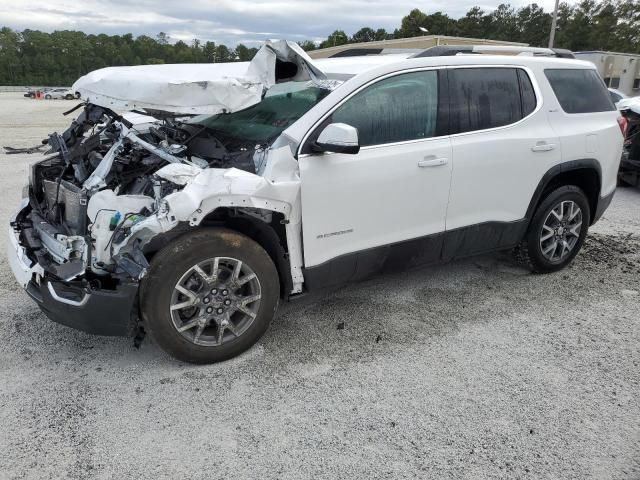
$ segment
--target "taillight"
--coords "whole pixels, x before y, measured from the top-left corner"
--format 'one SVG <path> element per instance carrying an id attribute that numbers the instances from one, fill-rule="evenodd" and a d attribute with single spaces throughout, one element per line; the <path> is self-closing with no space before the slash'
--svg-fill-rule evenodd
<path id="1" fill-rule="evenodd" d="M 626 137 L 626 135 L 628 124 L 628 119 L 623 116 L 619 116 L 617 120 L 619 126 L 623 137 Z"/>

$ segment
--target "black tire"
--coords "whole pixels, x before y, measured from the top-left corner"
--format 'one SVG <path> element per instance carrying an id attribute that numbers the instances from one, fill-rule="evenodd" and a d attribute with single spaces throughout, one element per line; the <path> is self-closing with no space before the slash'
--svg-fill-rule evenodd
<path id="1" fill-rule="evenodd" d="M 81 96 L 80 92 L 75 92 L 75 97 L 76 99 L 80 99 L 81 97 Z"/>
<path id="2" fill-rule="evenodd" d="M 590 222 L 591 214 L 588 200 L 584 192 L 576 186 L 568 185 L 553 190 L 545 197 L 536 210 L 530 223 L 524 239 L 516 248 L 514 252 L 517 261 L 526 266 L 536 273 L 549 273 L 558 271 L 564 268 L 573 260 L 580 250 L 584 242 Z M 543 252 L 541 244 L 542 235 L 547 232 L 543 226 L 553 210 L 562 202 L 572 201 L 581 210 L 582 220 L 580 232 L 575 244 L 565 257 L 550 261 Z"/>
<path id="3" fill-rule="evenodd" d="M 49 94 L 45 95 L 45 99 L 51 99 L 52 98 L 51 95 L 47 95 Z"/>
<path id="4" fill-rule="evenodd" d="M 65 97 L 66 100 L 72 100 L 74 99 L 74 95 L 70 94 L 67 94 Z"/>
<path id="5" fill-rule="evenodd" d="M 141 313 L 145 327 L 160 347 L 177 359 L 187 362 L 202 364 L 218 362 L 238 355 L 248 349 L 265 333 L 278 307 L 280 292 L 278 272 L 272 260 L 264 249 L 253 240 L 235 231 L 221 228 L 210 228 L 192 231 L 180 237 L 165 247 L 153 257 L 148 273 L 141 286 Z M 239 260 L 254 272 L 259 284 L 261 299 L 254 318 L 245 331 L 237 336 L 226 335 L 232 340 L 224 341 L 219 345 L 199 345 L 178 331 L 171 314 L 170 309 L 175 286 L 185 274 L 195 265 L 216 257 L 229 257 Z M 207 328 L 217 329 L 213 319 Z M 198 310 L 197 317 L 204 315 L 204 310 Z M 199 303 L 197 308 L 204 309 L 204 304 Z"/>

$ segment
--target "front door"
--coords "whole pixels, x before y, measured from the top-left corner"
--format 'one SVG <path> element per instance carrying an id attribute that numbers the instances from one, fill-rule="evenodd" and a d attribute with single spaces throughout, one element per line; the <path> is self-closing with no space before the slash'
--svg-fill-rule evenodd
<path id="1" fill-rule="evenodd" d="M 359 154 L 310 153 L 303 147 L 299 162 L 302 185 L 302 204 L 304 257 L 306 269 L 359 252 L 371 252 L 379 247 L 444 232 L 451 173 L 451 145 L 448 136 L 438 136 L 438 70 L 426 70 L 392 75 L 370 84 L 342 103 L 318 128 L 315 137 L 328 123 L 344 123 L 357 128 L 361 147 Z"/>

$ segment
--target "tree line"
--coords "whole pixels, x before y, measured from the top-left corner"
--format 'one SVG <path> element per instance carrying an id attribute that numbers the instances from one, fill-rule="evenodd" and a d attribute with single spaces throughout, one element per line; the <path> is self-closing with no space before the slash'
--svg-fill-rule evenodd
<path id="1" fill-rule="evenodd" d="M 77 31 L 56 31 L 49 33 L 33 30 L 15 31 L 4 26 L 0 31 L 0 85 L 69 85 L 79 77 L 93 70 L 109 66 L 172 63 L 199 63 L 245 61 L 252 59 L 258 49 L 239 44 L 234 49 L 211 41 L 203 42 L 195 39 L 189 44 L 183 41 L 173 42 L 164 32 L 153 38 L 148 36 L 89 34 Z M 553 15 L 534 3 L 517 9 L 508 4 L 501 4 L 495 10 L 488 12 L 474 6 L 461 18 L 455 19 L 442 12 L 427 14 L 416 8 L 401 20 L 400 26 L 392 32 L 379 28 L 363 27 L 351 35 L 338 29 L 321 42 L 305 41 L 299 43 L 306 50 L 311 50 L 353 43 L 419 36 L 427 34 L 470 37 L 522 42 L 535 46 L 546 46 Z M 640 3 L 636 0 L 582 0 L 577 4 L 560 3 L 555 40 L 555 46 L 572 50 L 599 50 L 640 53 Z"/>

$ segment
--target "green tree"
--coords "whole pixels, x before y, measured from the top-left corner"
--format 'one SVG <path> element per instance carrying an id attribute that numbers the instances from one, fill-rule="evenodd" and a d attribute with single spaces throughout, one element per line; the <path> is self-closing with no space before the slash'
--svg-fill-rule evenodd
<path id="1" fill-rule="evenodd" d="M 393 34 L 389 34 L 384 28 L 380 28 L 376 30 L 375 35 L 375 40 L 378 41 L 391 39 L 393 38 Z"/>
<path id="2" fill-rule="evenodd" d="M 425 26 L 431 35 L 446 35 L 453 36 L 458 34 L 458 22 L 442 12 L 436 12 L 427 16 L 425 22 Z M 425 35 L 422 31 L 421 35 Z"/>
<path id="3" fill-rule="evenodd" d="M 517 19 L 520 31 L 520 36 L 519 41 L 527 43 L 533 46 L 544 47 L 548 45 L 549 34 L 552 20 L 550 14 L 545 12 L 541 7 L 534 3 L 517 10 Z"/>
<path id="4" fill-rule="evenodd" d="M 304 40 L 306 41 L 298 42 L 301 48 L 306 51 L 311 51 L 316 49 L 317 48 L 315 43 L 309 40 Z"/>
<path id="5" fill-rule="evenodd" d="M 618 0 L 616 4 L 616 15 L 618 19 L 618 23 L 612 41 L 612 49 L 616 51 L 632 51 L 640 54 L 640 3 L 636 0 Z"/>
<path id="6" fill-rule="evenodd" d="M 215 49 L 215 53 L 214 62 L 218 63 L 222 63 L 227 62 L 234 60 L 233 56 L 231 52 L 226 45 L 218 45 Z"/>
<path id="7" fill-rule="evenodd" d="M 341 30 L 337 30 L 330 34 L 327 39 L 320 44 L 320 48 L 327 48 L 347 44 L 349 40 L 347 34 Z"/>
<path id="8" fill-rule="evenodd" d="M 428 29 L 428 17 L 425 13 L 418 9 L 413 9 L 408 15 L 402 18 L 400 29 L 397 31 L 396 38 L 405 38 L 426 35 L 420 28 Z"/>
<path id="9" fill-rule="evenodd" d="M 458 31 L 461 36 L 475 38 L 484 38 L 488 36 L 488 33 L 491 29 L 491 17 L 485 15 L 485 12 L 479 7 L 477 6 L 470 9 L 465 16 L 458 21 Z"/>
<path id="10" fill-rule="evenodd" d="M 237 44 L 235 51 L 235 55 L 238 60 L 243 62 L 246 61 L 250 61 L 255 55 L 258 49 L 253 48 L 249 48 L 242 44 Z"/>
<path id="11" fill-rule="evenodd" d="M 364 27 L 359 30 L 351 37 L 351 41 L 355 43 L 366 42 L 370 42 L 376 40 L 376 32 L 372 28 L 368 27 Z"/>
<path id="12" fill-rule="evenodd" d="M 487 33 L 490 38 L 495 39 L 509 41 L 513 41 L 513 39 L 519 38 L 518 20 L 514 9 L 508 4 L 501 4 L 489 15 L 490 19 L 488 23 L 489 30 Z"/>

